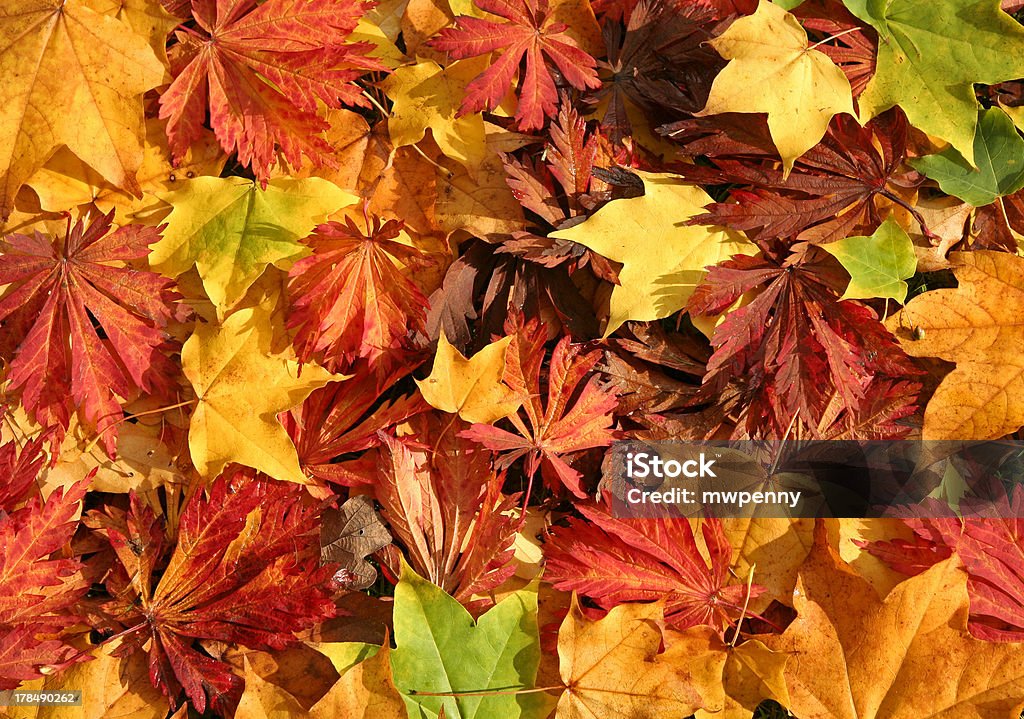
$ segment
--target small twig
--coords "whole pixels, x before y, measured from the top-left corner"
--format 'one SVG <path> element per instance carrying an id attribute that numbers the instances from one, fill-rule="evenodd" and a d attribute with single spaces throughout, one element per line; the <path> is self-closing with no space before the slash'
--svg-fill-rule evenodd
<path id="1" fill-rule="evenodd" d="M 739 636 L 741 631 L 742 623 L 746 614 L 752 590 L 752 585 L 754 573 L 757 564 L 752 564 L 748 576 L 747 585 L 747 589 L 741 613 L 737 623 L 735 631 L 730 644 L 730 648 L 735 648 Z"/>

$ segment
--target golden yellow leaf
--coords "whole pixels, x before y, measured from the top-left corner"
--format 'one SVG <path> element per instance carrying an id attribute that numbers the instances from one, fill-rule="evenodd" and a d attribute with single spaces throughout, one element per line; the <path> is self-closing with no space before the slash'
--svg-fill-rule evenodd
<path id="1" fill-rule="evenodd" d="M 560 674 L 565 687 L 556 709 L 556 719 L 592 719 L 596 717 L 621 717 L 625 719 L 645 717 L 686 717 L 703 703 L 681 666 L 686 660 L 686 644 L 659 654 L 662 642 L 663 608 L 661 604 L 623 604 L 614 608 L 602 619 L 594 621 L 587 620 L 575 596 L 569 611 L 559 630 L 558 647 Z"/>
<path id="2" fill-rule="evenodd" d="M 793 602 L 798 615 L 782 635 L 765 637 L 765 644 L 774 651 L 790 655 L 785 670 L 789 710 L 802 719 L 918 719 L 922 717 L 1017 717 L 1024 703 L 1024 672 L 1019 645 L 987 642 L 974 639 L 967 632 L 968 603 L 967 578 L 955 557 L 938 563 L 930 569 L 897 585 L 883 600 L 872 586 L 841 559 L 828 538 L 824 521 L 815 530 L 815 545 L 801 571 Z"/>
<path id="3" fill-rule="evenodd" d="M 235 713 L 236 719 L 289 719 L 301 715 L 303 711 L 297 700 L 282 688 L 266 680 L 255 671 L 247 658 L 243 656 L 244 678 L 244 690 Z"/>
<path id="4" fill-rule="evenodd" d="M 393 682 L 390 665 L 390 646 L 386 640 L 384 645 L 372 656 L 345 672 L 338 681 L 319 702 L 310 709 L 310 719 L 334 719 L 339 716 L 348 719 L 406 719 L 407 715 L 404 703 Z"/>
<path id="5" fill-rule="evenodd" d="M 182 348 L 182 366 L 197 395 L 198 401 L 190 422 L 189 445 L 193 463 L 200 474 L 210 478 L 216 477 L 228 462 L 235 462 L 258 469 L 277 479 L 306 484 L 307 479 L 300 468 L 296 450 L 276 414 L 298 405 L 314 390 L 332 381 L 347 379 L 345 375 L 333 375 L 313 363 L 303 366 L 301 373 L 292 351 L 271 355 L 272 330 L 264 311 L 246 307 L 233 313 L 220 325 L 200 323 Z"/>
<path id="6" fill-rule="evenodd" d="M 620 284 L 612 289 L 609 318 L 604 333 L 606 337 L 628 320 L 652 320 L 667 317 L 682 309 L 706 272 L 704 268 L 736 254 L 756 254 L 756 247 L 741 233 L 724 228 L 707 226 L 681 226 L 685 221 L 704 212 L 703 207 L 713 199 L 698 187 L 685 184 L 675 175 L 638 172 L 644 182 L 645 194 L 641 197 L 612 200 L 584 222 L 567 229 L 552 233 L 551 237 L 575 241 L 610 259 L 623 264 L 619 276 Z"/>
<path id="7" fill-rule="evenodd" d="M 767 113 L 769 130 L 783 161 L 784 175 L 788 176 L 795 160 L 821 140 L 832 117 L 839 113 L 854 114 L 850 84 L 842 70 L 826 55 L 809 47 L 806 33 L 796 18 L 769 0 L 761 0 L 755 13 L 737 20 L 720 36 L 709 42 L 730 63 L 715 78 L 707 104 L 700 114 L 706 115 L 730 112 L 751 113 Z"/>
<path id="8" fill-rule="evenodd" d="M 117 221 L 140 220 L 163 210 L 164 214 L 170 207 L 155 196 L 159 193 L 169 192 L 182 186 L 186 180 L 203 175 L 219 175 L 227 159 L 212 133 L 205 130 L 177 166 L 173 166 L 162 121 L 151 119 L 146 121 L 146 136 L 142 164 L 136 175 L 143 195 L 137 198 L 107 182 L 86 164 L 66 149 L 61 149 L 29 180 L 29 184 L 39 197 L 42 209 L 57 212 L 73 207 L 93 205 L 103 214 L 115 208 Z"/>
<path id="9" fill-rule="evenodd" d="M 1024 339 L 1024 259 L 1006 253 L 986 251 L 950 254 L 951 265 L 960 285 L 954 289 L 942 289 L 926 292 L 912 299 L 903 310 L 890 317 L 886 325 L 900 340 L 902 348 L 913 357 L 938 357 L 958 365 L 942 381 L 926 407 L 922 435 L 925 440 L 983 440 L 1000 438 L 1024 426 L 1024 360 L 1019 351 Z"/>
<path id="10" fill-rule="evenodd" d="M 416 381 L 425 400 L 432 406 L 445 412 L 456 413 L 465 420 L 472 423 L 491 423 L 516 411 L 522 403 L 520 397 L 501 381 L 505 366 L 505 354 L 512 337 L 506 337 L 490 344 L 468 359 L 462 356 L 448 341 L 442 328 L 431 373 L 426 379 Z"/>
<path id="11" fill-rule="evenodd" d="M 164 719 L 167 714 L 167 701 L 163 694 L 151 685 L 145 654 L 136 652 L 125 658 L 115 658 L 112 654 L 118 644 L 109 642 L 91 649 L 92 659 L 72 666 L 24 688 L 50 692 L 82 690 L 82 706 L 10 706 L 3 709 L 11 719 L 106 719 L 113 717 L 120 719 Z"/>
<path id="12" fill-rule="evenodd" d="M 166 69 L 145 38 L 135 33 L 124 21 L 94 11 L 81 0 L 0 0 L 0 74 L 4 83 L 4 102 L 0 104 L 0 219 L 9 216 L 19 188 L 63 145 L 108 181 L 136 195 L 141 191 L 135 175 L 142 163 L 143 117 L 142 95 L 162 82 Z"/>
<path id="13" fill-rule="evenodd" d="M 487 65 L 486 55 L 471 59 L 457 61 L 444 68 L 430 60 L 399 68 L 380 85 L 393 101 L 392 113 L 388 122 L 390 136 L 396 148 L 420 142 L 429 127 L 435 141 L 445 155 L 472 169 L 477 167 L 484 161 L 487 151 L 484 123 L 480 112 L 459 117 L 457 113 L 464 96 L 466 85 L 485 70 Z"/>

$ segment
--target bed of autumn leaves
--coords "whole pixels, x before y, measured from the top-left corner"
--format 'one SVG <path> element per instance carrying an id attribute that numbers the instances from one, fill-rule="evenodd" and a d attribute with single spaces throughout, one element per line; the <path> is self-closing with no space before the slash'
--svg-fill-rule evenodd
<path id="1" fill-rule="evenodd" d="M 1024 33 L 1016 0 L 787 0 L 0 0 L 0 689 L 83 690 L 81 708 L 0 706 L 12 717 L 353 717 L 739 719 L 789 711 L 800 719 L 896 717 L 1018 717 L 1024 696 L 1024 493 L 1011 493 L 998 520 L 620 519 L 601 501 L 601 466 L 613 441 L 710 438 L 973 439 L 1016 437 L 1024 424 L 1024 137 Z"/>

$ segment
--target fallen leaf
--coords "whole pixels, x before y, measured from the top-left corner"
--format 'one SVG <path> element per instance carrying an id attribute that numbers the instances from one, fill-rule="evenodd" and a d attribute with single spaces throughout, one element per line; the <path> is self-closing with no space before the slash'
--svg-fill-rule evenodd
<path id="1" fill-rule="evenodd" d="M 271 354 L 271 325 L 265 314 L 251 307 L 233 312 L 220 326 L 200 323 L 182 348 L 182 367 L 198 398 L 189 424 L 189 447 L 193 463 L 201 475 L 213 479 L 231 461 L 262 470 L 274 478 L 305 484 L 309 481 L 300 468 L 295 448 L 276 415 L 297 406 L 312 391 L 330 382 L 345 379 L 344 375 L 333 375 L 315 365 L 300 366 L 290 353 Z M 254 387 L 261 387 L 258 393 L 247 392 Z"/>
<path id="2" fill-rule="evenodd" d="M 151 247 L 150 265 L 161 274 L 177 277 L 195 265 L 211 300 L 222 313 L 237 305 L 249 288 L 270 264 L 285 270 L 307 251 L 299 240 L 307 235 L 333 211 L 356 202 L 358 198 L 319 178 L 271 180 L 264 190 L 249 180 L 238 177 L 220 178 L 200 177 L 188 181 L 182 188 L 162 195 L 161 199 L 173 206 L 162 239 Z"/>
<path id="3" fill-rule="evenodd" d="M 790 656 L 785 671 L 790 711 L 805 719 L 873 719 L 877 717 L 961 716 L 1004 717 L 1016 716 L 1024 705 L 1024 669 L 1019 661 L 1019 648 L 1015 645 L 987 643 L 971 638 L 966 630 L 968 609 L 966 576 L 955 558 L 944 561 L 918 576 L 900 583 L 882 600 L 871 585 L 841 560 L 826 538 L 825 523 L 820 520 L 815 533 L 815 544 L 800 574 L 793 601 L 798 616 L 782 635 L 763 638 L 767 647 Z M 955 677 L 955 681 L 931 681 L 937 677 Z"/>
<path id="4" fill-rule="evenodd" d="M 420 577 L 405 564 L 395 594 L 395 649 L 390 653 L 394 681 L 410 715 L 437 718 L 441 712 L 450 719 L 517 717 L 524 719 L 543 719 L 551 709 L 551 697 L 537 693 L 513 694 L 515 688 L 533 688 L 540 656 L 537 623 L 537 593 L 535 588 L 512 593 L 476 620 L 456 600 L 434 585 Z M 454 696 L 428 696 L 429 693 L 450 693 Z M 472 693 L 496 690 L 477 697 Z M 435 628 L 444 626 L 445 630 L 439 633 Z"/>
<path id="5" fill-rule="evenodd" d="M 788 177 L 795 160 L 820 141 L 834 115 L 840 113 L 854 114 L 850 84 L 843 72 L 827 55 L 808 46 L 807 34 L 796 18 L 769 0 L 760 0 L 755 13 L 738 19 L 710 43 L 729 64 L 716 76 L 706 105 L 700 114 L 705 115 L 729 112 L 750 113 L 766 113 L 771 137 L 783 160 L 783 178 Z"/>
<path id="6" fill-rule="evenodd" d="M 705 274 L 705 267 L 737 254 L 755 255 L 757 249 L 742 234 L 723 227 L 687 227 L 680 224 L 699 214 L 713 200 L 700 188 L 682 183 L 674 175 L 640 173 L 646 193 L 641 197 L 612 200 L 582 223 L 571 228 L 551 233 L 551 237 L 577 242 L 609 259 L 624 264 L 619 273 L 619 283 L 612 291 L 608 321 L 603 334 L 606 338 L 628 320 L 653 320 L 669 316 L 684 307 Z"/>
<path id="7" fill-rule="evenodd" d="M 837 258 L 851 276 L 850 283 L 840 299 L 890 298 L 900 303 L 905 302 L 908 289 L 906 281 L 916 273 L 917 261 L 912 242 L 907 234 L 891 216 L 870 236 L 852 236 L 821 246 Z"/>
<path id="8" fill-rule="evenodd" d="M 522 402 L 522 398 L 502 382 L 505 366 L 506 352 L 512 340 L 510 336 L 489 344 L 470 358 L 463 357 L 448 341 L 442 329 L 439 339 L 431 374 L 423 380 L 416 381 L 425 400 L 432 406 L 449 413 L 455 413 L 468 422 L 491 423 L 516 411 Z"/>
<path id="9" fill-rule="evenodd" d="M 912 299 L 902 311 L 890 317 L 885 325 L 897 335 L 904 350 L 914 357 L 937 357 L 956 363 L 957 367 L 944 378 L 929 401 L 925 411 L 922 435 L 925 440 L 966 439 L 979 440 L 1000 438 L 1024 426 L 1024 366 L 1013 349 L 1024 339 L 1019 319 L 1024 303 L 1024 260 L 1009 254 L 987 251 L 950 254 L 951 263 L 959 284 L 956 289 L 940 289 L 923 293 Z"/>
<path id="10" fill-rule="evenodd" d="M 157 86 L 164 78 L 165 68 L 144 37 L 133 32 L 124 22 L 91 9 L 86 3 L 57 0 L 4 0 L 0 5 L 0 74 L 5 80 L 5 96 L 10 99 L 0 107 L 0 217 L 5 221 L 12 211 L 19 188 L 63 145 L 114 185 L 136 195 L 141 191 L 135 174 L 142 165 L 144 129 L 142 95 Z"/>
<path id="11" fill-rule="evenodd" d="M 659 653 L 662 642 L 663 604 L 629 604 L 615 607 L 602 619 L 591 621 L 586 618 L 575 597 L 558 635 L 559 670 L 565 689 L 558 700 L 556 719 L 589 719 L 593 717 L 635 717 L 690 716 L 702 703 L 702 699 L 677 665 L 686 658 L 684 644 Z"/>

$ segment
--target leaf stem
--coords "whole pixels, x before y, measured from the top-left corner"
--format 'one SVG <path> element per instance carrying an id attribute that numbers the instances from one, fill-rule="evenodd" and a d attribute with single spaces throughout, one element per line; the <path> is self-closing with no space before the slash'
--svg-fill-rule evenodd
<path id="1" fill-rule="evenodd" d="M 413 690 L 408 691 L 410 696 L 439 697 L 482 696 L 504 696 L 526 694 L 539 693 L 563 690 L 564 686 L 556 686 L 512 689 L 488 690 L 470 690 L 458 692 L 425 692 Z"/>
<path id="2" fill-rule="evenodd" d="M 84 449 L 82 453 L 85 454 L 90 453 L 105 432 L 131 419 L 135 418 L 159 413 L 196 403 L 198 400 L 194 398 L 182 402 L 141 412 L 135 414 L 127 415 L 105 427 L 100 431 L 96 435 Z"/>
<path id="3" fill-rule="evenodd" d="M 808 47 L 804 52 L 808 52 L 815 49 L 821 45 L 842 36 L 850 34 L 863 29 L 859 26 L 856 26 L 827 37 Z"/>

